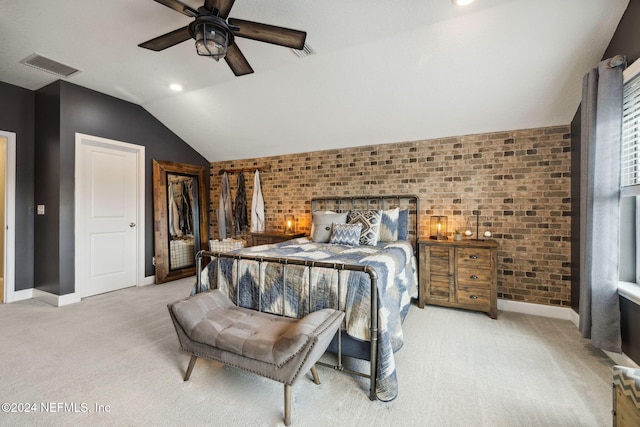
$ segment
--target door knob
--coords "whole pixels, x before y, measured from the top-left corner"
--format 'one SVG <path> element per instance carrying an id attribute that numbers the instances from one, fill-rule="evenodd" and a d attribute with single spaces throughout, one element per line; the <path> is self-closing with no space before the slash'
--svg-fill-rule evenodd
<path id="1" fill-rule="evenodd" d="M 132 222 L 128 225 L 132 228 L 136 226 L 136 225 L 137 224 Z"/>

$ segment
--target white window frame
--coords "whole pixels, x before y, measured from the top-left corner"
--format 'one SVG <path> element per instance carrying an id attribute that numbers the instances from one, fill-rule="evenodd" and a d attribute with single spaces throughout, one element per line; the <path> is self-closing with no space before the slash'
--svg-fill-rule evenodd
<path id="1" fill-rule="evenodd" d="M 621 198 L 636 197 L 635 208 L 635 244 L 631 242 L 631 248 L 635 247 L 635 282 L 625 281 L 621 280 L 619 283 L 619 293 L 637 302 L 640 302 L 640 201 L 640 155 L 636 162 L 639 176 L 635 178 L 637 183 L 622 187 L 620 196 Z M 640 79 L 640 59 L 637 60 L 623 71 L 623 85 L 636 78 Z M 620 250 L 620 263 L 627 262 L 634 262 L 633 255 L 627 253 L 627 258 L 625 261 L 625 250 Z M 639 126 L 638 135 L 633 144 L 638 147 L 638 151 L 640 154 L 640 124 Z M 628 232 L 628 227 L 626 231 L 621 222 L 621 238 L 623 238 L 623 233 Z M 622 174 L 623 164 L 621 164 L 621 176 Z M 637 103 L 640 104 L 640 97 Z"/>

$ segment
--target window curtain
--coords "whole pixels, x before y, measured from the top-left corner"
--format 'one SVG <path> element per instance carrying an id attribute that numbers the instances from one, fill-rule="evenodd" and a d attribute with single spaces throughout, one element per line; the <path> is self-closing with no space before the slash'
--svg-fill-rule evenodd
<path id="1" fill-rule="evenodd" d="M 617 289 L 618 281 L 620 194 L 620 148 L 621 140 L 623 71 L 627 62 L 622 55 L 601 62 L 584 77 L 581 112 L 581 187 L 580 248 L 581 276 L 579 309 L 580 313 L 580 330 L 584 338 L 591 338 L 593 345 L 606 351 L 621 352 L 620 313 Z"/>

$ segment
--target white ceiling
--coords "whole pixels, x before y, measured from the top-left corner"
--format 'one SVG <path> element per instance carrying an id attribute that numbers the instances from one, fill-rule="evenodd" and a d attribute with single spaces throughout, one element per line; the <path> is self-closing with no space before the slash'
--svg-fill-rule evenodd
<path id="1" fill-rule="evenodd" d="M 0 0 L 0 80 L 35 91 L 56 80 L 55 76 L 18 63 L 33 52 L 82 70 L 67 81 L 141 105 L 210 161 L 232 160 L 363 145 L 408 141 L 458 135 L 569 124 L 579 104 L 582 75 L 602 57 L 629 0 L 478 0 L 464 8 L 453 6 L 450 0 L 237 0 L 229 16 L 307 31 L 307 43 L 318 53 L 299 59 L 290 49 L 239 38 L 235 40 L 256 73 L 236 78 L 225 63 L 197 56 L 191 40 L 158 53 L 137 47 L 139 43 L 188 24 L 192 20 L 152 0 Z M 184 85 L 185 91 L 176 95 L 167 86 L 174 82 Z M 184 0 L 196 9 L 203 0 Z"/>

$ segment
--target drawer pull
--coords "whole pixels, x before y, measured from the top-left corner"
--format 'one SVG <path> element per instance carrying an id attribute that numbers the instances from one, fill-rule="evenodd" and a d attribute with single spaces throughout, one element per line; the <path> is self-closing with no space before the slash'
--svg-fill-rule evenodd
<path id="1" fill-rule="evenodd" d="M 478 256 L 476 255 L 470 255 L 470 257 L 468 258 L 473 259 L 478 259 Z"/>
<path id="2" fill-rule="evenodd" d="M 472 275 L 471 274 L 470 279 L 475 280 L 479 279 L 478 278 L 478 276 L 476 275 Z"/>
<path id="3" fill-rule="evenodd" d="M 478 296 L 476 295 L 472 295 L 471 294 L 470 299 L 475 299 L 473 300 L 478 299 Z"/>

